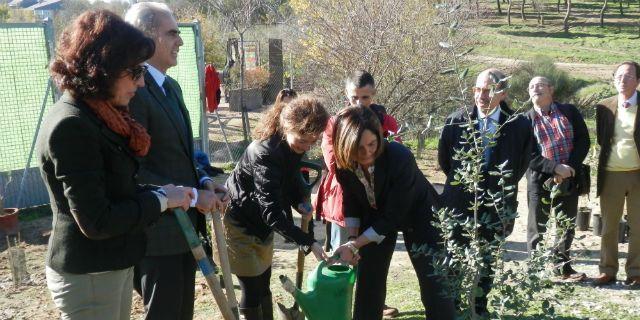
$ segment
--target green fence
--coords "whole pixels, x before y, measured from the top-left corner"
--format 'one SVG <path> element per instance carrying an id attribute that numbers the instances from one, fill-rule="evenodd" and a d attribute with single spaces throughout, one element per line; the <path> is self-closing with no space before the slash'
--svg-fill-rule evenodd
<path id="1" fill-rule="evenodd" d="M 0 191 L 6 194 L 5 206 L 25 207 L 49 203 L 49 199 L 39 173 L 37 159 L 31 159 L 33 142 L 37 133 L 41 114 L 53 104 L 60 94 L 52 88 L 48 93 L 49 74 L 48 65 L 53 52 L 53 31 L 50 23 L 10 24 L 2 23 L 0 29 Z M 196 22 L 179 25 L 184 42 L 178 56 L 178 65 L 167 72 L 178 81 L 182 88 L 187 108 L 189 110 L 197 149 L 208 150 L 207 141 L 207 134 L 201 134 L 207 130 L 203 112 L 204 108 L 203 79 L 204 60 L 199 26 Z"/>

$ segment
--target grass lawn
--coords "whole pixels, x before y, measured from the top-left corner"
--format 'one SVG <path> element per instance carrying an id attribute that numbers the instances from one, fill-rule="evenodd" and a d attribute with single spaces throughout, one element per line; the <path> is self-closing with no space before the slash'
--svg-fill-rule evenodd
<path id="1" fill-rule="evenodd" d="M 545 12 L 545 25 L 538 25 L 535 14 L 530 6 L 526 7 L 527 20 L 523 22 L 520 17 L 520 2 L 514 3 L 511 16 L 512 25 L 508 27 L 506 16 L 506 6 L 503 6 L 503 16 L 495 15 L 483 20 L 478 31 L 478 39 L 483 43 L 475 50 L 475 54 L 496 57 L 530 60 L 533 56 L 541 54 L 549 56 L 560 62 L 588 63 L 597 64 L 614 64 L 624 60 L 637 58 L 637 54 L 640 50 L 638 23 L 640 16 L 637 2 L 632 3 L 628 9 L 624 4 L 625 15 L 620 15 L 617 4 L 611 2 L 605 16 L 605 27 L 599 27 L 599 11 L 602 1 L 574 1 L 570 33 L 565 33 L 562 28 L 562 20 L 565 12 L 557 13 L 555 6 L 547 6 Z M 498 12 L 494 8 L 491 12 Z"/>

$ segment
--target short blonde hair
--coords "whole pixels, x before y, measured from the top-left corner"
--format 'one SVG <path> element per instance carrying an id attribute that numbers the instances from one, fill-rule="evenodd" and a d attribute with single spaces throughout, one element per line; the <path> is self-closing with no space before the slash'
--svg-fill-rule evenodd
<path id="1" fill-rule="evenodd" d="M 337 114 L 334 126 L 333 137 L 333 145 L 336 162 L 336 166 L 341 169 L 355 170 L 360 141 L 364 131 L 368 130 L 375 134 L 378 142 L 378 147 L 375 154 L 376 159 L 384 150 L 383 137 L 381 125 L 378 118 L 370 108 L 359 106 L 345 108 Z"/>

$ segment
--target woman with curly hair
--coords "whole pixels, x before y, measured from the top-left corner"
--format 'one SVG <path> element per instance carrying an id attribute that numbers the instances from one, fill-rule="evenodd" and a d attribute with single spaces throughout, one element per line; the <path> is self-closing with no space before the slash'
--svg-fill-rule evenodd
<path id="1" fill-rule="evenodd" d="M 228 211 L 224 216 L 225 232 L 229 249 L 229 255 L 232 272 L 238 276 L 242 292 L 239 308 L 242 318 L 248 320 L 273 320 L 272 297 L 269 287 L 273 254 L 273 243 L 274 231 L 302 247 L 305 252 L 313 252 L 317 260 L 326 260 L 327 257 L 322 248 L 310 234 L 304 232 L 286 217 L 292 206 L 303 216 L 303 220 L 307 223 L 311 220 L 311 210 L 309 201 L 304 194 L 301 175 L 298 168 L 302 157 L 319 138 L 325 127 L 329 116 L 322 104 L 317 99 L 303 95 L 280 107 L 274 107 L 263 117 L 255 135 L 256 140 L 250 144 L 226 183 L 231 199 Z"/>
<path id="2" fill-rule="evenodd" d="M 40 161 L 40 170 L 48 191 L 53 212 L 53 224 L 46 259 L 46 274 L 48 288 L 63 319 L 130 319 L 133 281 L 133 266 L 143 257 L 146 245 L 145 228 L 156 221 L 167 208 L 189 208 L 194 196 L 192 189 L 166 185 L 161 187 L 136 185 L 135 177 L 138 166 L 136 158 L 147 154 L 151 141 L 145 129 L 131 118 L 127 105 L 139 87 L 144 85 L 143 75 L 147 69 L 142 63 L 154 54 L 154 42 L 112 12 L 101 10 L 84 12 L 64 31 L 50 69 L 58 87 L 64 92 L 62 97 L 50 110 L 43 122 L 37 141 L 37 155 Z"/>

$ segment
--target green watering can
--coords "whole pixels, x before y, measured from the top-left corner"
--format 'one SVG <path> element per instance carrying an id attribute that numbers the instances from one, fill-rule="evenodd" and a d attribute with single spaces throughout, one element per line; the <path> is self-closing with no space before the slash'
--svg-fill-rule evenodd
<path id="1" fill-rule="evenodd" d="M 327 265 L 326 261 L 321 261 L 307 279 L 307 291 L 303 292 L 294 285 L 289 278 L 283 275 L 279 277 L 284 289 L 291 294 L 304 313 L 307 320 L 348 320 L 352 319 L 352 305 L 353 289 L 356 278 L 356 273 L 354 268 L 343 265 Z"/>

